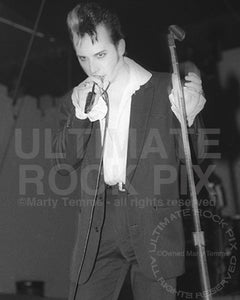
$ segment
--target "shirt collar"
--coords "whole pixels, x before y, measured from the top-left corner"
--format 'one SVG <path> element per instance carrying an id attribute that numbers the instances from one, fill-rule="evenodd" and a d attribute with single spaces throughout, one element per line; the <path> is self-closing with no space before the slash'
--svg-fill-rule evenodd
<path id="1" fill-rule="evenodd" d="M 127 57 L 124 57 L 124 60 L 127 65 L 128 65 L 130 72 L 129 88 L 132 94 L 138 90 L 139 90 L 140 86 L 141 86 L 148 82 L 149 80 L 152 76 L 152 74 L 137 63 L 131 59 Z"/>

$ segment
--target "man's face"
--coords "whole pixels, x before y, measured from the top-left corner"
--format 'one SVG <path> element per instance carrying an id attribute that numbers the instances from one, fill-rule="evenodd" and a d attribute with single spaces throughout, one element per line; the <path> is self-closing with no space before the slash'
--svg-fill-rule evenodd
<path id="1" fill-rule="evenodd" d="M 91 37 L 86 33 L 75 46 L 76 53 L 80 64 L 82 68 L 87 75 L 111 81 L 111 80 L 115 75 L 119 61 L 120 61 L 124 53 L 125 48 L 121 47 L 121 40 L 118 45 L 114 45 L 111 39 L 109 32 L 104 25 L 100 25 L 96 27 L 97 36 L 97 40 L 92 41 Z"/>

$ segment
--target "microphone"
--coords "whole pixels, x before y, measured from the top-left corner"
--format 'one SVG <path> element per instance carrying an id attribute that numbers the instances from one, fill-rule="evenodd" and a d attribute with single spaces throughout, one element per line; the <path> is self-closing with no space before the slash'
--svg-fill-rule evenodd
<path id="1" fill-rule="evenodd" d="M 95 91 L 95 87 L 96 83 L 94 82 L 92 89 L 88 94 L 86 100 L 86 102 L 84 112 L 86 114 L 90 112 L 93 106 L 95 99 L 96 95 Z"/>
<path id="2" fill-rule="evenodd" d="M 168 28 L 170 32 L 172 32 L 174 34 L 174 38 L 180 41 L 182 41 L 185 37 L 185 31 L 183 29 L 176 25 L 170 25 Z"/>

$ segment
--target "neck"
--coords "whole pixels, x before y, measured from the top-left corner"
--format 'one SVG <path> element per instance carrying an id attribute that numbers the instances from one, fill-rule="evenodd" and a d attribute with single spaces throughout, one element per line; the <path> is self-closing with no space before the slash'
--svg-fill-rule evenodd
<path id="1" fill-rule="evenodd" d="M 122 56 L 119 60 L 119 61 L 111 78 L 109 81 L 111 82 L 111 85 L 116 85 L 120 84 L 125 81 L 128 80 L 129 70 L 128 66 L 124 60 Z"/>

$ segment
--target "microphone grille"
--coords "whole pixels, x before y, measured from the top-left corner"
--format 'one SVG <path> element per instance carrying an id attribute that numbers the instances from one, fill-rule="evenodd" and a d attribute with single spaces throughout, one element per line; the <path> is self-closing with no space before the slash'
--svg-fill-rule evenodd
<path id="1" fill-rule="evenodd" d="M 170 25 L 169 27 L 169 31 L 173 33 L 174 34 L 174 38 L 180 41 L 182 41 L 185 37 L 185 31 L 183 29 L 176 25 Z"/>

